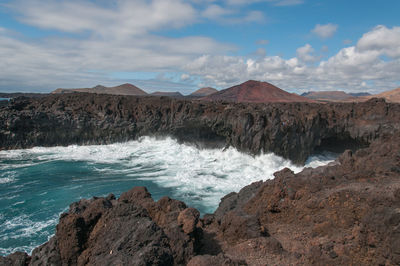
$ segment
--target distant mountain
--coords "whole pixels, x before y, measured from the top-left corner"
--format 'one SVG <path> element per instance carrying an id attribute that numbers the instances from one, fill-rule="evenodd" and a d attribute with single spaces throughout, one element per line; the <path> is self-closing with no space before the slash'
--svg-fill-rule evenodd
<path id="1" fill-rule="evenodd" d="M 265 103 L 270 102 L 313 102 L 312 100 L 298 95 L 293 93 L 289 93 L 269 83 L 251 80 L 250 80 L 239 85 L 234 86 L 230 88 L 222 90 L 205 97 L 201 98 L 203 100 L 212 101 L 223 100 L 221 101 L 242 102 Z"/>
<path id="2" fill-rule="evenodd" d="M 218 90 L 214 88 L 210 87 L 206 87 L 199 89 L 189 95 L 189 96 L 194 97 L 204 97 L 212 94 L 216 92 L 218 92 Z"/>
<path id="3" fill-rule="evenodd" d="M 308 98 L 319 101 L 348 101 L 354 99 L 355 101 L 357 97 L 347 93 L 343 91 L 312 91 L 304 93 L 300 95 Z"/>
<path id="4" fill-rule="evenodd" d="M 348 93 L 351 95 L 355 97 L 369 96 L 372 94 L 365 92 L 361 92 L 359 93 Z"/>
<path id="5" fill-rule="evenodd" d="M 149 95 L 156 96 L 163 96 L 177 98 L 183 98 L 184 96 L 179 92 L 162 92 L 159 91 L 152 93 Z"/>
<path id="6" fill-rule="evenodd" d="M 118 86 L 112 87 L 107 87 L 100 85 L 98 85 L 92 88 L 67 89 L 65 89 L 59 88 L 52 92 L 54 94 L 66 93 L 81 92 L 93 93 L 102 94 L 125 95 L 147 95 L 147 93 L 132 84 L 127 83 Z"/>
<path id="7" fill-rule="evenodd" d="M 375 98 L 383 98 L 388 102 L 393 102 L 400 103 L 400 86 L 399 88 L 389 91 L 384 92 L 379 94 L 372 95 L 364 97 L 362 97 L 368 99 Z"/>

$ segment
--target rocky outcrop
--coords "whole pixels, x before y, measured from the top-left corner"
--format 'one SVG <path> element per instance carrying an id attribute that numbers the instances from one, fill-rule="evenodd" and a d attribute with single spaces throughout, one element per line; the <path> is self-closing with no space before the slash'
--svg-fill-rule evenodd
<path id="1" fill-rule="evenodd" d="M 165 197 L 155 202 L 145 188 L 137 187 L 125 193 L 117 200 L 112 194 L 106 198 L 96 198 L 80 201 L 71 205 L 68 213 L 62 214 L 54 237 L 48 242 L 33 251 L 32 256 L 19 252 L 0 259 L 0 265 L 177 265 L 400 265 L 400 134 L 385 135 L 374 141 L 368 148 L 354 152 L 347 150 L 334 162 L 326 166 L 315 168 L 307 168 L 295 175 L 289 168 L 275 173 L 275 179 L 253 183 L 236 193 L 231 193 L 222 199 L 219 207 L 214 214 L 207 214 L 201 219 L 197 210 L 188 207 L 182 202 Z"/>
<path id="2" fill-rule="evenodd" d="M 242 151 L 257 154 L 263 152 L 271 152 L 289 159 L 301 165 L 313 153 L 322 150 L 331 150 L 341 152 L 347 148 L 354 149 L 365 146 L 385 133 L 391 134 L 400 128 L 400 105 L 386 102 L 378 99 L 373 99 L 363 103 L 332 103 L 328 104 L 298 103 L 254 104 L 181 100 L 164 97 L 145 97 L 102 95 L 80 93 L 76 94 L 52 95 L 38 99 L 16 99 L 0 109 L 0 149 L 28 148 L 35 146 L 47 146 L 77 144 L 102 144 L 132 140 L 144 135 L 171 135 L 182 141 L 193 142 L 201 145 L 222 146 L 232 146 Z"/>
<path id="3" fill-rule="evenodd" d="M 199 211 L 189 208 L 182 202 L 165 197 L 155 203 L 146 189 L 142 187 L 136 187 L 131 190 L 122 194 L 118 201 L 112 194 L 105 198 L 95 198 L 88 200 L 82 200 L 71 205 L 68 213 L 62 214 L 54 237 L 48 242 L 33 251 L 30 261 L 30 265 L 147 265 L 186 265 L 189 259 L 194 256 L 202 233 L 199 223 Z"/>

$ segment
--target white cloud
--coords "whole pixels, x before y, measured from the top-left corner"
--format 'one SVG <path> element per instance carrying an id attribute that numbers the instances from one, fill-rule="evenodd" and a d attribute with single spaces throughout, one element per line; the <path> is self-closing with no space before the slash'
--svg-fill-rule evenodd
<path id="1" fill-rule="evenodd" d="M 197 18 L 197 12 L 190 4 L 186 3 L 182 0 L 157 0 L 147 1 L 143 0 L 129 1 L 125 0 L 115 1 L 115 5 L 109 7 L 96 5 L 89 1 L 79 1 L 29 0 L 19 0 L 10 5 L 14 10 L 20 14 L 20 20 L 25 23 L 42 28 L 49 29 L 54 29 L 74 33 L 88 31 L 104 36 L 123 36 L 139 34 L 163 28 L 178 28 L 194 22 Z"/>
<path id="2" fill-rule="evenodd" d="M 183 74 L 182 74 L 180 78 L 182 81 L 186 81 L 190 79 L 190 75 L 189 75 L 185 73 Z"/>
<path id="3" fill-rule="evenodd" d="M 202 16 L 206 18 L 213 19 L 219 19 L 226 15 L 228 15 L 234 13 L 233 11 L 226 8 L 224 8 L 218 5 L 217 5 L 214 4 L 209 6 L 203 11 Z"/>
<path id="4" fill-rule="evenodd" d="M 381 54 L 387 55 L 387 56 L 396 58 L 400 56 L 400 27 L 393 27 L 391 30 L 386 27 L 381 25 L 376 27 L 371 31 L 363 35 L 361 39 L 357 42 L 357 48 L 361 51 L 375 51 Z"/>
<path id="5" fill-rule="evenodd" d="M 305 46 L 301 47 L 296 50 L 297 58 L 304 62 L 315 62 L 320 59 L 315 55 L 315 51 L 310 44 L 306 44 Z"/>
<path id="6" fill-rule="evenodd" d="M 381 89 L 389 89 L 397 87 L 400 81 L 400 61 L 396 39 L 400 38 L 399 27 L 387 28 L 383 26 L 378 26 L 362 36 L 357 45 L 341 49 L 337 54 L 321 62 L 317 65 L 307 65 L 306 62 L 314 62 L 317 58 L 314 54 L 314 49 L 308 44 L 297 49 L 297 57 L 289 59 L 284 59 L 278 56 L 266 56 L 258 60 L 248 59 L 244 57 L 224 56 L 202 56 L 187 65 L 186 69 L 191 73 L 202 77 L 209 83 L 224 87 L 230 86 L 251 79 L 270 81 L 284 89 L 294 89 L 298 91 L 317 90 L 336 90 L 341 89 L 349 91 L 362 91 L 377 92 Z M 388 60 L 381 59 L 382 54 L 388 56 Z"/>
<path id="7" fill-rule="evenodd" d="M 318 63 L 321 59 L 309 43 L 297 49 L 296 57 L 286 59 L 279 56 L 268 56 L 262 48 L 255 52 L 257 56 L 225 56 L 236 49 L 233 45 L 218 42 L 211 38 L 199 36 L 191 36 L 175 38 L 156 35 L 157 31 L 164 28 L 175 28 L 192 23 L 196 23 L 206 16 L 216 20 L 219 14 L 226 23 L 256 22 L 265 19 L 261 12 L 255 11 L 246 14 L 223 11 L 211 0 L 192 0 L 193 5 L 208 4 L 215 5 L 210 10 L 201 14 L 187 1 L 179 0 L 138 0 L 134 1 L 119 0 L 109 7 L 95 5 L 88 1 L 50 1 L 24 0 L 12 3 L 14 9 L 20 16 L 21 21 L 37 27 L 69 32 L 69 37 L 58 37 L 29 39 L 0 28 L 0 88 L 14 87 L 19 86 L 33 88 L 81 87 L 107 82 L 109 72 L 168 72 L 179 73 L 174 80 L 226 87 L 250 79 L 269 81 L 285 89 L 310 90 L 343 89 L 351 91 L 368 90 L 375 88 L 393 88 L 399 85 L 400 61 L 400 27 L 388 28 L 384 26 L 377 26 L 366 33 L 352 46 L 341 49 L 337 54 Z M 326 30 L 326 25 L 319 26 L 321 37 L 332 36 L 337 29 L 337 25 L 327 24 L 333 26 L 331 30 Z M 242 0 L 233 0 L 239 5 Z M 269 1 L 274 4 L 283 1 Z M 169 12 L 165 12 L 167 3 Z M 258 42 L 265 45 L 266 41 Z"/>
<path id="8" fill-rule="evenodd" d="M 261 23 L 265 21 L 265 17 L 263 13 L 259 11 L 249 11 L 243 14 L 237 9 L 233 9 L 213 4 L 209 6 L 202 12 L 202 16 L 209 19 L 225 24 L 232 24 L 255 23 Z"/>
<path id="9" fill-rule="evenodd" d="M 317 24 L 312 31 L 315 34 L 321 38 L 325 39 L 333 37 L 333 36 L 336 32 L 338 27 L 338 25 L 329 23 L 330 24 L 320 25 L 322 24 Z"/>

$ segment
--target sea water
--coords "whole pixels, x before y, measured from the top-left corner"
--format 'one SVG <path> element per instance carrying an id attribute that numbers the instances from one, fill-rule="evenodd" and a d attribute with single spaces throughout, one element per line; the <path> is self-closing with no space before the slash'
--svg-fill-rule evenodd
<path id="1" fill-rule="evenodd" d="M 273 154 L 253 156 L 238 152 L 235 148 L 221 149 L 199 149 L 194 146 L 181 144 L 171 138 L 159 139 L 146 137 L 136 141 L 106 145 L 55 147 L 48 148 L 40 147 L 22 150 L 0 151 L 0 255 L 6 255 L 18 250 L 29 252 L 35 247 L 47 241 L 54 234 L 60 213 L 68 211 L 68 205 L 82 198 L 90 198 L 94 196 L 105 196 L 111 192 L 117 196 L 135 186 L 146 186 L 155 200 L 167 196 L 184 201 L 188 205 L 199 209 L 201 213 L 212 213 L 218 206 L 221 197 L 233 191 L 237 192 L 243 187 L 255 181 L 264 180 L 273 178 L 273 173 L 285 167 L 289 167 L 296 172 L 302 171 L 303 167 L 294 166 L 291 162 Z M 306 163 L 306 167 L 314 167 L 326 164 L 334 159 L 334 155 L 329 154 L 311 157 Z"/>

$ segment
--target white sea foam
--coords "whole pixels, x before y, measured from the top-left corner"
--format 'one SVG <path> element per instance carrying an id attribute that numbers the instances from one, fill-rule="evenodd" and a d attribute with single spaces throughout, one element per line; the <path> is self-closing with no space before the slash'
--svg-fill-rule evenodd
<path id="1" fill-rule="evenodd" d="M 138 141 L 105 145 L 54 147 L 48 148 L 40 147 L 24 150 L 4 151 L 0 153 L 0 158 L 29 158 L 37 163 L 56 160 L 71 161 L 82 161 L 93 163 L 95 171 L 102 173 L 117 173 L 129 177 L 151 181 L 156 183 L 160 186 L 174 188 L 172 196 L 185 199 L 189 198 L 211 208 L 215 208 L 218 204 L 221 197 L 230 192 L 239 190 L 243 187 L 255 181 L 273 179 L 273 173 L 287 166 L 296 172 L 302 171 L 303 167 L 296 166 L 289 161 L 271 153 L 254 156 L 242 153 L 233 148 L 223 149 L 199 149 L 193 146 L 181 144 L 171 138 L 159 139 L 145 137 Z M 306 167 L 315 167 L 329 163 L 333 159 L 332 154 L 328 156 L 311 156 L 307 162 Z M 111 166 L 99 167 L 95 164 L 109 165 Z"/>
<path id="2" fill-rule="evenodd" d="M 52 216 L 49 220 L 43 221 L 32 221 L 28 215 L 23 214 L 14 218 L 10 220 L 5 221 L 1 226 L 0 232 L 2 233 L 4 240 L 11 238 L 15 239 L 22 238 L 30 237 L 35 234 L 41 233 L 44 229 L 49 227 L 53 228 L 57 223 L 58 219 L 58 215 Z M 7 235 L 2 231 L 8 231 Z"/>
<path id="3" fill-rule="evenodd" d="M 17 179 L 15 178 L 17 175 L 16 171 L 6 171 L 2 173 L 0 173 L 0 184 L 4 184 L 13 182 Z"/>

